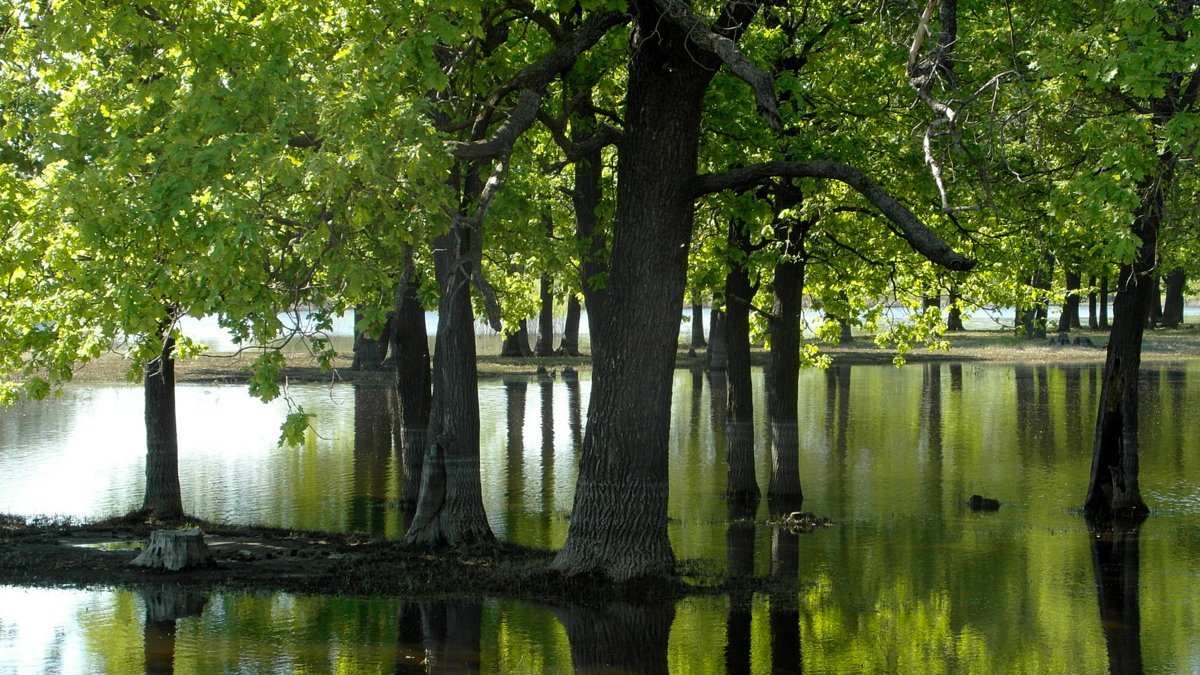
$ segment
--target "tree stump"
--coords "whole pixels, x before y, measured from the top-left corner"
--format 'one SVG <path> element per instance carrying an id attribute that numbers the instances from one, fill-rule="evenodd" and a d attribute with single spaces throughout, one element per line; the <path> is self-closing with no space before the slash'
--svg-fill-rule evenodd
<path id="1" fill-rule="evenodd" d="M 166 570 L 174 572 L 190 568 L 214 566 L 215 562 L 204 541 L 202 531 L 198 528 L 187 530 L 157 530 L 152 532 L 149 542 L 145 549 L 132 561 L 132 565 Z"/>

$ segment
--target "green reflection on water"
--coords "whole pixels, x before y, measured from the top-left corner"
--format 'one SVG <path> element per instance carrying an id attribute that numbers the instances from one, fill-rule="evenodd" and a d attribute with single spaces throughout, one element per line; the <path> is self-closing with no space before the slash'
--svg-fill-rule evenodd
<path id="1" fill-rule="evenodd" d="M 614 647 L 658 657 L 675 672 L 766 672 L 798 668 L 811 672 L 1104 672 L 1109 661 L 1109 641 L 1100 617 L 1089 532 L 1075 510 L 1084 495 L 1098 382 L 1096 369 L 1078 367 L 916 364 L 901 369 L 859 366 L 802 373 L 801 462 L 806 509 L 834 518 L 835 526 L 800 536 L 770 527 L 765 503 L 745 531 L 731 532 L 725 502 L 723 392 L 719 381 L 703 373 L 677 372 L 672 423 L 669 534 L 678 556 L 797 579 L 804 585 L 797 598 L 706 598 L 686 600 L 674 608 L 669 638 Z M 240 595 L 211 597 L 202 616 L 177 619 L 173 657 L 177 672 L 318 671 L 373 672 L 417 665 L 416 661 L 470 662 L 486 672 L 564 672 L 592 654 L 572 643 L 567 610 L 491 600 L 456 608 L 401 601 Z M 389 397 L 383 390 L 323 389 L 296 392 L 319 417 L 319 429 L 301 449 L 247 448 L 223 455 L 192 449 L 184 480 L 192 502 L 206 508 L 245 509 L 253 522 L 401 536 L 405 526 Z M 1200 504 L 1200 414 L 1196 364 L 1177 369 L 1152 364 L 1143 380 L 1142 483 L 1155 514 L 1141 529 L 1138 598 L 1141 664 L 1150 673 L 1200 670 Z M 481 388 L 485 504 L 499 537 L 531 545 L 557 547 L 565 537 L 588 382 L 586 376 L 572 389 L 565 381 L 485 382 Z M 144 609 L 134 594 L 115 590 L 105 612 L 81 612 L 77 619 L 97 671 L 140 671 L 145 659 Z M 771 463 L 760 411 L 755 471 L 765 488 Z M 973 513 L 964 504 L 976 492 L 1004 502 L 998 513 Z M 588 615 L 592 622 L 629 622 L 615 611 Z M 437 626 L 454 626 L 467 643 L 449 641 Z M 19 626 L 21 620 L 0 607 L 2 624 Z M 87 416 L 83 407 L 70 410 L 72 420 Z M 755 407 L 762 412 L 761 374 Z"/>

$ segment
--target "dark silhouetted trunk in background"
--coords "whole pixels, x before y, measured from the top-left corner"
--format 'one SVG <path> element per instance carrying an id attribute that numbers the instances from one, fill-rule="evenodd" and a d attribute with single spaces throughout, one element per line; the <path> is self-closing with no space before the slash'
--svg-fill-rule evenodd
<path id="1" fill-rule="evenodd" d="M 726 446 L 727 478 L 726 495 L 731 504 L 756 505 L 761 497 L 755 474 L 754 455 L 753 400 L 749 327 L 750 302 L 754 293 L 746 266 L 738 261 L 746 258 L 742 256 L 730 260 L 725 283 L 726 309 L 724 315 L 725 339 L 727 351 L 727 388 Z M 729 223 L 729 249 L 749 253 L 750 243 L 745 224 L 735 219 Z"/>
<path id="2" fill-rule="evenodd" d="M 706 367 L 711 370 L 725 370 L 728 365 L 728 349 L 725 310 L 714 307 L 710 313 L 710 321 L 711 325 L 710 338 L 707 347 L 705 362 Z"/>
<path id="3" fill-rule="evenodd" d="M 573 669 L 577 673 L 635 673 L 652 675 L 668 673 L 668 648 L 670 631 L 675 615 L 675 606 L 672 601 L 640 605 L 617 602 L 597 607 L 574 607 L 555 611 L 565 629 L 570 645 Z"/>
<path id="4" fill-rule="evenodd" d="M 582 245 L 580 265 L 581 285 L 589 321 L 589 338 L 593 353 L 602 340 L 607 321 L 606 303 L 607 291 L 606 238 L 598 226 L 598 212 L 603 196 L 601 180 L 603 174 L 602 151 L 597 149 L 580 158 L 573 164 L 574 186 L 571 196 L 576 225 L 576 238 Z M 596 132 L 597 124 L 596 113 L 592 106 L 591 85 L 578 83 L 569 75 L 567 83 L 572 92 L 571 99 L 578 102 L 574 107 L 570 119 L 571 136 L 574 143 L 583 143 Z"/>
<path id="5" fill-rule="evenodd" d="M 668 455 L 672 382 L 677 350 L 693 212 L 692 183 L 695 177 L 703 96 L 716 65 L 697 58 L 687 47 L 687 34 L 661 18 L 652 2 L 637 2 L 628 72 L 624 139 L 618 150 L 618 192 L 606 302 L 621 310 L 607 312 L 600 340 L 593 342 L 593 378 L 587 426 L 568 537 L 552 566 L 568 574 L 601 573 L 617 581 L 670 573 L 676 561 L 667 536 Z M 640 651 L 608 651 L 638 658 L 649 656 Z M 572 636 L 573 652 L 585 647 Z M 664 655 L 669 620 L 663 629 Z"/>
<path id="6" fill-rule="evenodd" d="M 959 305 L 961 297 L 956 291 L 951 291 L 948 302 L 948 309 L 946 323 L 948 331 L 956 332 L 965 330 L 965 326 L 962 319 L 962 311 Z"/>
<path id="7" fill-rule="evenodd" d="M 540 304 L 538 320 L 538 338 L 535 350 L 535 354 L 540 357 L 552 356 L 554 351 L 553 338 L 553 315 L 554 307 L 553 280 L 548 272 L 543 272 L 540 279 Z M 548 240 L 553 238 L 553 221 L 547 214 L 544 218 Z"/>
<path id="8" fill-rule="evenodd" d="M 1139 535 L 1141 522 L 1127 523 L 1103 523 L 1089 522 L 1089 541 L 1091 546 L 1093 571 L 1099 606 L 1101 623 L 1105 639 L 1111 673 L 1143 673 L 1140 636 L 1139 561 Z"/>
<path id="9" fill-rule="evenodd" d="M 520 358 L 527 358 L 533 356 L 533 352 L 529 345 L 529 333 L 526 320 L 520 321 L 516 330 L 504 336 L 500 355 L 503 357 Z"/>
<path id="10" fill-rule="evenodd" d="M 435 268 L 440 291 L 437 331 L 432 373 L 432 396 L 427 448 L 423 462 L 420 494 L 416 512 L 405 542 L 424 544 L 456 544 L 493 540 L 493 535 L 483 507 L 479 457 L 479 414 L 474 323 L 470 294 L 472 237 L 479 234 L 469 227 L 456 226 L 448 233 L 437 238 L 434 248 Z"/>
<path id="11" fill-rule="evenodd" d="M 769 325 L 771 339 L 770 362 L 766 372 L 767 414 L 771 432 L 771 472 L 767 495 L 772 504 L 771 510 L 783 512 L 799 509 L 804 500 L 799 473 L 798 398 L 800 358 L 802 304 L 806 255 L 804 238 L 812 225 L 812 221 L 778 220 L 774 224 L 775 238 L 785 246 L 780 259 L 775 266 L 772 286 L 773 302 Z M 797 189 L 781 186 L 776 197 L 775 209 L 777 213 L 801 204 L 802 195 Z"/>
<path id="12" fill-rule="evenodd" d="M 1099 288 L 1099 329 L 1107 329 L 1110 327 L 1109 318 L 1109 294 L 1108 277 L 1107 274 L 1100 277 Z"/>
<path id="13" fill-rule="evenodd" d="M 1094 289 L 1098 281 L 1095 277 L 1091 277 L 1090 283 L 1093 288 L 1088 294 L 1088 327 L 1091 329 L 1099 329 L 1099 320 L 1098 309 L 1099 300 L 1098 291 Z"/>
<path id="14" fill-rule="evenodd" d="M 1048 307 L 1049 303 L 1048 294 L 1053 273 L 1053 258 L 1048 255 L 1043 266 L 1038 268 L 1033 275 L 1030 284 L 1032 288 L 1039 292 L 1038 297 L 1030 306 L 1018 309 L 1017 322 L 1017 330 L 1018 334 L 1030 339 L 1044 339 L 1047 334 Z"/>
<path id="15" fill-rule="evenodd" d="M 1156 272 L 1153 276 L 1153 288 L 1146 321 L 1148 328 L 1155 328 L 1161 325 L 1163 316 L 1163 312 L 1161 300 L 1162 292 L 1162 286 L 1161 279 Z"/>
<path id="16" fill-rule="evenodd" d="M 364 318 L 364 314 L 360 308 L 355 308 L 354 312 L 355 332 L 353 347 L 353 358 L 351 369 L 355 371 L 374 370 L 380 369 L 383 365 L 391 339 L 389 332 L 391 321 L 385 328 L 382 335 L 378 337 L 372 337 L 358 328 Z"/>
<path id="17" fill-rule="evenodd" d="M 572 293 L 567 300 L 567 310 L 562 338 L 557 354 L 564 356 L 580 356 L 579 341 L 581 310 L 579 299 Z"/>
<path id="18" fill-rule="evenodd" d="M 1065 273 L 1065 280 L 1067 292 L 1058 324 L 1058 333 L 1067 333 L 1073 328 L 1080 328 L 1079 311 L 1080 297 L 1078 292 L 1081 284 L 1081 274 L 1077 271 L 1072 270 Z"/>
<path id="19" fill-rule="evenodd" d="M 1184 294 L 1186 283 L 1186 273 L 1181 269 L 1177 268 L 1170 271 L 1165 277 L 1165 281 L 1162 326 L 1166 328 L 1176 328 L 1183 324 L 1184 308 Z"/>
<path id="20" fill-rule="evenodd" d="M 692 298 L 691 305 L 691 336 L 690 347 L 694 350 L 698 350 L 707 346 L 703 316 L 703 298 L 698 294 Z"/>
<path id="21" fill-rule="evenodd" d="M 183 514 L 181 490 L 178 467 L 178 437 L 175 404 L 174 339 L 169 333 L 170 324 L 163 324 L 162 331 L 165 335 L 160 355 L 145 366 L 144 385 L 144 418 L 146 435 L 145 492 L 142 510 L 159 519 L 177 518 Z"/>
<path id="22" fill-rule="evenodd" d="M 419 280 L 415 275 L 410 277 L 399 292 L 394 337 L 399 414 L 396 425 L 401 429 L 399 449 L 404 472 L 400 502 L 406 509 L 415 508 L 419 491 L 423 460 L 427 448 L 431 406 L 431 367 L 424 309 L 417 295 Z"/>
<path id="23" fill-rule="evenodd" d="M 1139 186 L 1142 201 L 1130 229 L 1141 242 L 1134 260 L 1121 268 L 1114 306 L 1114 319 L 1108 343 L 1093 445 L 1093 457 L 1087 497 L 1084 506 L 1085 515 L 1095 520 L 1139 520 L 1149 513 L 1140 493 L 1138 473 L 1138 381 L 1143 335 L 1150 306 L 1155 303 L 1153 275 L 1159 228 L 1162 221 L 1166 186 L 1172 172 L 1166 168 L 1165 175 L 1147 177 Z"/>

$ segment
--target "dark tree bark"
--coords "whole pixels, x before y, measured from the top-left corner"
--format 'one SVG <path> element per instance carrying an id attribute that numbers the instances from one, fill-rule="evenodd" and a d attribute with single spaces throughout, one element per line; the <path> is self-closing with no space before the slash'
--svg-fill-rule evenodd
<path id="1" fill-rule="evenodd" d="M 1095 289 L 1088 293 L 1088 327 L 1093 330 L 1099 328 L 1098 301 L 1098 293 Z M 1097 278 L 1092 276 L 1090 283 L 1093 288 L 1097 285 Z"/>
<path id="2" fill-rule="evenodd" d="M 183 515 L 182 498 L 178 467 L 178 437 L 175 404 L 174 339 L 169 333 L 169 324 L 164 324 L 161 331 L 166 334 L 159 356 L 146 365 L 144 379 L 144 415 L 147 451 L 145 469 L 146 486 L 142 510 L 159 519 L 172 519 Z"/>
<path id="3" fill-rule="evenodd" d="M 500 355 L 503 357 L 518 358 L 527 358 L 533 356 L 533 352 L 529 345 L 529 333 L 526 322 L 520 321 L 516 330 L 504 336 Z"/>
<path id="4" fill-rule="evenodd" d="M 521 512 L 525 494 L 524 455 L 525 443 L 524 434 L 528 381 L 523 379 L 504 380 L 507 418 L 506 462 L 505 473 L 505 492 L 509 517 L 507 523 L 507 530 L 500 535 L 508 540 L 525 541 L 517 530 L 519 523 L 512 516 Z"/>
<path id="5" fill-rule="evenodd" d="M 429 438 L 423 463 L 420 494 L 415 515 L 405 542 L 430 545 L 472 543 L 493 540 L 493 535 L 483 507 L 479 459 L 479 418 L 474 321 L 470 298 L 472 237 L 479 235 L 474 229 L 455 225 L 448 234 L 438 237 L 434 247 L 435 270 L 441 292 L 438 313 L 439 317 L 432 371 L 432 393 Z"/>
<path id="6" fill-rule="evenodd" d="M 1147 328 L 1155 328 L 1162 324 L 1163 313 L 1161 300 L 1162 292 L 1162 287 L 1161 278 L 1156 272 L 1153 276 L 1153 288 L 1146 321 Z"/>
<path id="7" fill-rule="evenodd" d="M 1111 673 L 1143 673 L 1140 636 L 1139 561 L 1139 535 L 1141 522 L 1118 524 L 1089 521 L 1089 539 L 1092 555 L 1092 563 L 1101 621 L 1105 639 Z"/>
<path id="8" fill-rule="evenodd" d="M 1050 283 L 1053 273 L 1053 258 L 1048 255 L 1044 264 L 1035 271 L 1030 282 L 1031 287 L 1039 292 L 1039 299 L 1030 306 L 1018 310 L 1017 325 L 1018 334 L 1030 339 L 1045 339 L 1047 335 L 1047 326 Z"/>
<path id="9" fill-rule="evenodd" d="M 1162 327 L 1167 328 L 1177 328 L 1183 324 L 1184 316 L 1184 295 L 1186 284 L 1186 274 L 1182 269 L 1177 268 L 1170 271 L 1165 277 L 1165 295 L 1163 308 Z"/>
<path id="10" fill-rule="evenodd" d="M 1106 274 L 1100 277 L 1099 288 L 1099 328 L 1104 329 L 1110 328 L 1109 317 L 1109 295 L 1108 276 Z"/>
<path id="11" fill-rule="evenodd" d="M 557 354 L 564 356 L 570 356 L 575 357 L 580 356 L 579 345 L 579 336 L 581 313 L 581 308 L 578 298 L 573 294 L 569 294 L 567 301 L 567 310 L 562 338 Z"/>
<path id="12" fill-rule="evenodd" d="M 382 335 L 378 337 L 373 337 L 357 328 L 364 316 L 360 308 L 354 308 L 355 336 L 353 347 L 354 356 L 351 367 L 353 371 L 379 370 L 383 365 L 391 338 L 386 326 Z"/>
<path id="13" fill-rule="evenodd" d="M 710 317 L 711 327 L 709 340 L 705 357 L 705 367 L 711 370 L 725 370 L 728 365 L 728 350 L 726 322 L 726 311 L 715 307 L 711 310 Z"/>
<path id="14" fill-rule="evenodd" d="M 716 65 L 689 52 L 686 33 L 664 18 L 650 1 L 637 1 L 628 76 L 625 141 L 619 146 L 617 206 L 606 301 L 622 310 L 606 315 L 600 341 L 593 343 L 593 386 L 571 524 L 565 544 L 554 561 L 554 568 L 569 574 L 599 572 L 617 581 L 671 573 L 675 560 L 667 535 L 667 469 L 672 375 L 676 359 L 683 294 L 693 217 L 692 184 L 696 171 L 702 100 Z"/>
<path id="15" fill-rule="evenodd" d="M 726 310 L 724 315 L 725 341 L 727 349 L 727 391 L 726 444 L 727 478 L 726 495 L 731 504 L 756 505 L 761 497 L 755 474 L 754 457 L 753 396 L 751 381 L 751 369 L 749 323 L 750 303 L 754 293 L 747 268 L 740 262 L 744 257 L 730 261 L 725 283 Z M 729 249 L 748 252 L 750 243 L 745 224 L 735 219 L 729 225 Z"/>
<path id="16" fill-rule="evenodd" d="M 1089 518 L 1096 520 L 1139 520 L 1149 513 L 1141 495 L 1138 479 L 1138 380 L 1143 336 L 1150 306 L 1156 301 L 1152 277 L 1159 230 L 1163 216 L 1166 183 L 1170 182 L 1171 171 L 1168 167 L 1163 174 L 1149 177 L 1139 185 L 1142 200 L 1130 229 L 1141 242 L 1134 260 L 1121 268 L 1114 306 L 1114 320 L 1108 344 L 1093 446 L 1093 461 L 1084 511 Z"/>
<path id="17" fill-rule="evenodd" d="M 548 272 L 543 272 L 540 279 L 540 304 L 538 320 L 538 338 L 535 350 L 535 354 L 540 357 L 552 356 L 554 351 L 553 340 L 553 315 L 554 307 L 553 280 Z M 548 240 L 553 237 L 553 220 L 548 216 L 544 216 Z"/>
<path id="18" fill-rule="evenodd" d="M 397 388 L 400 413 L 397 426 L 402 430 L 399 447 L 404 474 L 401 493 L 401 504 L 408 509 L 415 508 L 420 486 L 423 459 L 427 448 L 431 406 L 431 370 L 429 348 L 424 309 L 417 295 L 418 279 L 412 275 L 398 294 L 400 298 L 396 311 L 396 327 L 394 341 L 396 350 Z"/>
<path id="19" fill-rule="evenodd" d="M 784 251 L 774 270 L 772 311 L 768 323 L 771 336 L 770 362 L 765 374 L 767 393 L 767 415 L 771 433 L 771 472 L 767 495 L 773 511 L 785 512 L 799 509 L 804 501 L 799 472 L 798 396 L 800 360 L 802 303 L 806 260 L 805 239 L 809 230 L 813 225 L 812 221 L 778 220 L 774 224 L 775 238 L 784 244 Z M 777 213 L 798 205 L 802 200 L 802 194 L 794 188 L 782 187 L 777 191 L 775 209 Z"/>
<path id="20" fill-rule="evenodd" d="M 947 330 L 953 332 L 965 331 L 965 326 L 962 317 L 962 312 L 959 303 L 961 297 L 957 292 L 952 290 L 949 296 L 948 307 L 948 311 L 946 320 Z"/>
<path id="21" fill-rule="evenodd" d="M 1058 324 L 1058 334 L 1067 333 L 1073 328 L 1081 328 L 1079 316 L 1080 297 L 1078 291 L 1081 284 L 1081 274 L 1077 271 L 1069 270 L 1064 273 L 1067 292 Z"/>
<path id="22" fill-rule="evenodd" d="M 691 299 L 691 340 L 690 345 L 692 350 L 698 350 L 707 346 L 703 316 L 703 300 L 698 293 Z"/>
<path id="23" fill-rule="evenodd" d="M 725 664 L 727 675 L 752 673 L 752 616 L 751 609 L 753 594 L 746 591 L 735 591 L 730 593 L 726 627 Z M 730 501 L 728 505 L 729 522 L 726 533 L 728 574 L 735 578 L 748 578 L 754 575 L 754 549 L 755 529 L 753 508 Z"/>
<path id="24" fill-rule="evenodd" d="M 608 314 L 606 310 L 607 286 L 607 240 L 600 228 L 597 214 L 603 195 L 601 181 L 603 174 L 602 151 L 598 148 L 586 154 L 573 164 L 574 186 L 571 196 L 576 222 L 576 239 L 583 244 L 580 264 L 581 286 L 589 319 L 589 337 L 593 354 L 603 340 Z M 567 78 L 574 97 L 580 101 L 570 119 L 572 142 L 582 143 L 596 132 L 597 125 L 596 114 L 591 104 L 591 85 L 578 83 Z"/>

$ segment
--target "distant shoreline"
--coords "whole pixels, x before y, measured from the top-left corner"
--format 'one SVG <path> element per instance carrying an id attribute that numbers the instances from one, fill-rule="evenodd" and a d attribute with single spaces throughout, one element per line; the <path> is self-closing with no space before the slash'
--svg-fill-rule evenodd
<path id="1" fill-rule="evenodd" d="M 933 350 L 923 346 L 915 347 L 903 356 L 908 363 L 1003 362 L 1042 364 L 1072 364 L 1104 363 L 1107 331 L 1086 330 L 1073 332 L 1072 337 L 1087 337 L 1095 346 L 1055 345 L 1046 340 L 1029 340 L 998 330 L 949 333 L 944 337 L 950 345 L 949 351 Z M 178 383 L 246 383 L 256 351 L 239 354 L 209 354 L 176 363 L 176 378 Z M 352 353 L 336 357 L 333 372 L 323 372 L 310 357 L 295 358 L 284 374 L 289 382 L 389 384 L 395 375 L 393 370 L 351 371 Z M 510 358 L 481 353 L 477 360 L 480 377 L 535 376 L 540 368 L 559 372 L 565 369 L 591 370 L 591 356 Z M 1200 359 L 1200 325 L 1189 325 L 1178 329 L 1156 329 L 1147 331 L 1143 345 L 1143 360 L 1147 362 L 1187 361 Z M 821 353 L 830 355 L 833 364 L 866 365 L 888 365 L 893 363 L 895 350 L 878 348 L 869 336 L 859 336 L 848 345 L 820 345 Z M 74 383 L 126 383 L 129 363 L 122 355 L 113 353 L 80 367 L 75 374 Z M 677 361 L 677 368 L 703 368 L 706 364 L 704 350 L 691 357 L 682 342 Z M 752 356 L 755 366 L 767 365 L 769 353 L 757 347 Z"/>

